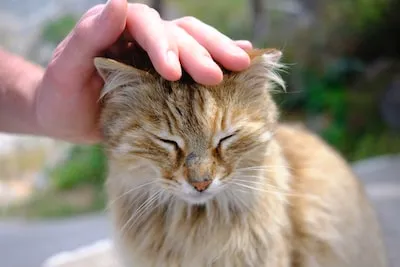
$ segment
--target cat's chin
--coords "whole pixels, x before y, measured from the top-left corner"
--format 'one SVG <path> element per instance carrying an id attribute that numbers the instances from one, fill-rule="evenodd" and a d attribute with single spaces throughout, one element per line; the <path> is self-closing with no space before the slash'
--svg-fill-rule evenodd
<path id="1" fill-rule="evenodd" d="M 215 195 L 209 192 L 200 192 L 202 193 L 197 192 L 196 193 L 190 194 L 183 194 L 179 196 L 182 200 L 186 202 L 190 205 L 205 205 L 208 201 L 212 200 L 215 196 Z"/>

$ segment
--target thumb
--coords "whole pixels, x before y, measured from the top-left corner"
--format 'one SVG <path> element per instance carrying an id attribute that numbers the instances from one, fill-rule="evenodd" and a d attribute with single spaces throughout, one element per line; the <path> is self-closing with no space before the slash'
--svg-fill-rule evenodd
<path id="1" fill-rule="evenodd" d="M 58 61 L 55 71 L 80 73 L 84 74 L 93 70 L 93 58 L 116 42 L 125 29 L 127 13 L 127 0 L 108 0 L 107 4 L 94 7 L 85 14 L 66 38 L 59 46 L 56 50 L 53 60 Z M 62 70 L 58 69 L 59 66 Z"/>

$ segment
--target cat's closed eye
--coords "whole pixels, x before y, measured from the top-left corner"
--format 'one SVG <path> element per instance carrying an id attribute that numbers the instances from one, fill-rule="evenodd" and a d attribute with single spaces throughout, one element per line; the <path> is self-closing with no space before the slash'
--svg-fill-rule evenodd
<path id="1" fill-rule="evenodd" d="M 168 139 L 162 138 L 157 136 L 157 139 L 162 142 L 168 145 L 173 146 L 176 150 L 180 149 L 179 145 L 176 141 Z"/>
<path id="2" fill-rule="evenodd" d="M 217 148 L 221 148 L 221 147 L 235 136 L 236 136 L 237 132 L 235 132 L 231 134 L 225 136 L 220 139 L 219 140 L 218 145 L 217 143 Z"/>

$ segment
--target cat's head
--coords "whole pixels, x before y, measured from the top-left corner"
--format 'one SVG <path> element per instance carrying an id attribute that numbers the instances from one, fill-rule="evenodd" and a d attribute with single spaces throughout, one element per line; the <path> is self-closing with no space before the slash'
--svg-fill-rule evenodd
<path id="1" fill-rule="evenodd" d="M 188 78 L 175 82 L 166 81 L 154 72 L 141 70 L 109 59 L 97 58 L 95 64 L 98 71 L 106 82 L 101 96 L 102 106 L 101 122 L 110 161 L 120 163 L 125 172 L 131 172 L 131 176 L 124 175 L 124 179 L 138 179 L 134 167 L 145 165 L 156 172 L 150 179 L 158 180 L 155 186 L 159 186 L 166 193 L 184 200 L 192 204 L 204 204 L 229 186 L 230 178 L 237 174 L 238 168 L 260 164 L 263 158 L 277 122 L 277 110 L 270 93 L 277 85 L 283 86 L 283 80 L 274 72 L 280 67 L 279 60 L 282 52 L 272 50 L 253 50 L 248 52 L 251 59 L 251 66 L 244 71 L 236 73 L 225 71 L 223 83 L 215 86 L 203 86 Z"/>

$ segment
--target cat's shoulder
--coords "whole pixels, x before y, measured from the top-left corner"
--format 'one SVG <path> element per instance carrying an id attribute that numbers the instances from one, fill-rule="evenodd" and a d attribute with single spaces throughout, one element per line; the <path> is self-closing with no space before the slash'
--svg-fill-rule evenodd
<path id="1" fill-rule="evenodd" d="M 295 178 L 293 183 L 301 188 L 309 188 L 305 191 L 314 191 L 311 193 L 328 195 L 337 194 L 342 195 L 346 190 L 353 191 L 360 191 L 359 181 L 353 172 L 349 163 L 339 152 L 327 143 L 315 133 L 309 130 L 304 125 L 280 124 L 275 134 L 275 139 L 278 143 L 289 167 L 291 173 Z"/>
<path id="2" fill-rule="evenodd" d="M 340 153 L 326 142 L 317 134 L 308 129 L 303 123 L 280 123 L 277 128 L 275 134 L 275 138 L 279 143 L 285 154 L 289 159 L 302 158 L 310 160 L 314 157 L 320 161 L 325 159 L 330 161 L 334 160 L 335 164 L 346 164 L 346 161 Z"/>

